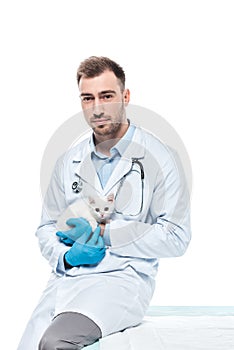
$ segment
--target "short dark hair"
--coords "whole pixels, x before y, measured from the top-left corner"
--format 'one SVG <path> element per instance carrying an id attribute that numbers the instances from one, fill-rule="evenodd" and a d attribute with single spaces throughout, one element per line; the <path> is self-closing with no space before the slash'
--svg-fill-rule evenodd
<path id="1" fill-rule="evenodd" d="M 94 56 L 92 56 L 82 61 L 77 71 L 77 78 L 78 86 L 80 81 L 81 77 L 90 78 L 92 78 L 98 76 L 107 70 L 112 71 L 119 80 L 120 81 L 121 89 L 124 90 L 125 86 L 125 73 L 122 67 L 118 64 L 112 60 L 106 57 L 100 56 L 101 57 Z"/>

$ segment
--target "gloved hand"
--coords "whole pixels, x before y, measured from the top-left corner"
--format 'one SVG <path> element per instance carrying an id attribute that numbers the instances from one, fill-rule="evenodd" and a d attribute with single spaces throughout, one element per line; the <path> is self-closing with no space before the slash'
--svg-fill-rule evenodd
<path id="1" fill-rule="evenodd" d="M 65 253 L 64 257 L 65 261 L 71 266 L 91 265 L 95 265 L 99 263 L 103 259 L 105 255 L 105 250 L 106 250 L 103 239 L 100 235 L 100 227 L 98 226 L 90 237 L 91 232 L 86 231 L 82 236 L 75 241 L 69 251 Z"/>
<path id="2" fill-rule="evenodd" d="M 79 218 L 72 218 L 67 220 L 66 223 L 69 226 L 73 226 L 73 228 L 69 230 L 65 231 L 59 231 L 55 234 L 59 237 L 60 237 L 60 241 L 67 245 L 71 245 L 80 237 L 85 233 L 87 232 L 91 233 L 92 230 L 90 225 L 88 221 L 81 217 Z"/>

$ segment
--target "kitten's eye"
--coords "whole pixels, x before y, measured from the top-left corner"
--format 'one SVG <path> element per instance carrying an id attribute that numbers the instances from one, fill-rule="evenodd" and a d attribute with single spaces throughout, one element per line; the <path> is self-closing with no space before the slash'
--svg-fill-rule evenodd
<path id="1" fill-rule="evenodd" d="M 101 210 L 99 208 L 95 208 L 95 211 L 98 212 Z"/>
<path id="2" fill-rule="evenodd" d="M 104 211 L 108 211 L 109 209 L 109 207 L 105 207 L 104 210 Z"/>

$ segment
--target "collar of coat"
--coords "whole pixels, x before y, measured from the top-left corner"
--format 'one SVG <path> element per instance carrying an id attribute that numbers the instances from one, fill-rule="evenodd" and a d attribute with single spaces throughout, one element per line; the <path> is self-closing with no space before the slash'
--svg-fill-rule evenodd
<path id="1" fill-rule="evenodd" d="M 145 139 L 141 129 L 142 128 L 136 127 L 132 140 L 129 144 L 127 148 L 117 164 L 110 177 L 104 189 L 102 189 L 101 185 L 91 158 L 90 136 L 92 138 L 92 133 L 88 135 L 86 139 L 77 145 L 77 152 L 73 158 L 73 162 L 78 164 L 75 170 L 75 175 L 77 175 L 84 181 L 93 187 L 96 191 L 101 193 L 105 195 L 110 192 L 113 187 L 131 170 L 132 164 L 132 159 L 143 159 L 145 155 Z"/>

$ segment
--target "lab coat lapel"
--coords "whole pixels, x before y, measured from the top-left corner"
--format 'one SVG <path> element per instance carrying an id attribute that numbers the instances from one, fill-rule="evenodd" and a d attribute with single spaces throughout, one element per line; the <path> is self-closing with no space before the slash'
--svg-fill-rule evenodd
<path id="1" fill-rule="evenodd" d="M 138 129 L 136 129 L 133 139 L 120 159 L 112 173 L 104 189 L 104 195 L 108 194 L 111 190 L 123 177 L 125 175 L 131 170 L 132 164 L 132 160 L 133 158 L 142 159 L 144 158 L 145 150 L 144 143 L 141 137 L 141 135 Z"/>
<path id="2" fill-rule="evenodd" d="M 107 195 L 114 186 L 120 181 L 122 177 L 130 171 L 132 164 L 132 160 L 128 158 L 124 158 L 122 157 L 117 164 L 110 177 L 104 189 L 104 194 Z"/>
<path id="3" fill-rule="evenodd" d="M 88 139 L 82 150 L 82 154 L 79 155 L 77 159 L 78 164 L 75 173 L 82 178 L 81 179 L 87 183 L 100 194 L 107 195 L 118 182 L 130 171 L 132 164 L 132 159 L 135 158 L 139 159 L 143 159 L 145 154 L 145 141 L 142 137 L 142 132 L 138 127 L 135 131 L 133 138 L 131 142 L 117 164 L 103 190 L 98 176 L 95 168 L 91 159 L 91 151 L 89 141 Z"/>
<path id="4" fill-rule="evenodd" d="M 90 185 L 97 192 L 102 193 L 103 189 L 102 188 L 95 168 L 91 159 L 91 152 L 89 143 L 87 141 L 87 143 L 83 150 L 82 155 L 80 155 L 80 159 L 77 161 L 78 163 L 75 173 L 84 181 Z"/>

